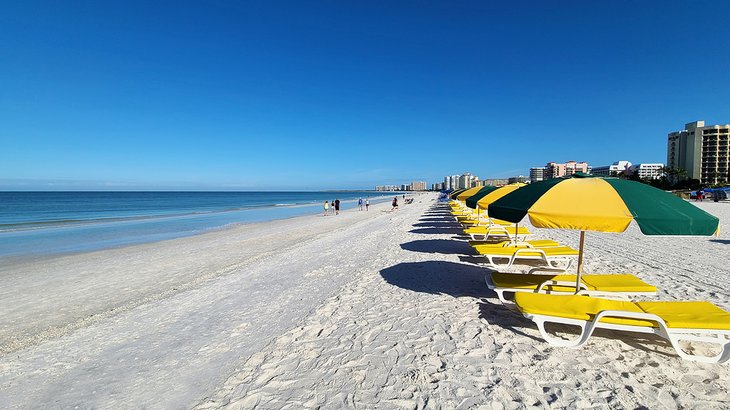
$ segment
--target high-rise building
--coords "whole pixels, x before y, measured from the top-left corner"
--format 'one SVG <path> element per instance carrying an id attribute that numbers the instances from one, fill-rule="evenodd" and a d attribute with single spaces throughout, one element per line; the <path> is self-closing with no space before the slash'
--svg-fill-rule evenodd
<path id="1" fill-rule="evenodd" d="M 550 162 L 546 164 L 544 178 L 546 179 L 555 178 L 563 176 L 568 176 L 578 172 L 588 173 L 590 166 L 585 162 L 568 161 L 565 163 L 560 163 Z"/>
<path id="2" fill-rule="evenodd" d="M 542 181 L 545 179 L 545 168 L 543 167 L 534 167 L 530 168 L 530 182 L 532 183 Z"/>
<path id="3" fill-rule="evenodd" d="M 411 190 L 416 191 L 425 191 L 426 189 L 426 182 L 424 181 L 415 181 L 410 184 L 410 186 Z"/>
<path id="4" fill-rule="evenodd" d="M 459 175 L 453 175 L 449 177 L 450 181 L 450 185 L 452 190 L 460 189 L 461 188 L 459 185 Z"/>
<path id="5" fill-rule="evenodd" d="M 590 173 L 597 176 L 617 176 L 621 174 L 627 172 L 632 165 L 631 162 L 623 160 L 614 162 L 612 165 L 593 167 Z"/>
<path id="6" fill-rule="evenodd" d="M 501 186 L 506 185 L 509 183 L 508 179 L 498 179 L 490 178 L 482 181 L 482 182 L 484 186 L 488 185 L 495 186 Z"/>
<path id="7" fill-rule="evenodd" d="M 474 176 L 469 173 L 465 173 L 459 177 L 459 187 L 462 188 L 471 188 L 475 186 L 476 186 L 476 181 L 478 181 L 478 177 Z"/>
<path id="8" fill-rule="evenodd" d="M 434 191 L 440 191 L 445 189 L 443 183 L 433 183 L 431 186 L 431 190 Z"/>
<path id="9" fill-rule="evenodd" d="M 705 126 L 705 121 L 697 121 L 685 124 L 685 130 L 668 133 L 667 152 L 667 167 L 675 169 L 684 169 L 688 178 L 700 180 L 703 184 L 712 184 L 728 181 L 730 150 L 728 139 L 730 132 L 730 124 Z"/>
<path id="10" fill-rule="evenodd" d="M 639 178 L 644 179 L 655 179 L 659 178 L 663 175 L 664 171 L 664 164 L 660 163 L 644 163 L 640 164 L 635 164 L 630 166 L 629 171 L 631 174 L 638 173 Z"/>

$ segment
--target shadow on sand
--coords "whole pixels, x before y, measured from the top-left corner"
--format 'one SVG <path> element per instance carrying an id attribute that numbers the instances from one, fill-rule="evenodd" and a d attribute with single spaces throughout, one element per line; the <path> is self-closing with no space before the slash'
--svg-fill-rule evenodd
<path id="1" fill-rule="evenodd" d="M 382 270 L 380 274 L 387 282 L 398 287 L 418 292 L 433 294 L 447 294 L 452 296 L 491 297 L 496 297 L 495 293 L 487 288 L 483 277 L 491 271 L 477 266 L 444 261 L 425 261 L 423 262 L 415 262 L 401 263 Z"/>
<path id="2" fill-rule="evenodd" d="M 422 293 L 435 294 L 444 294 L 456 297 L 473 297 L 479 306 L 479 317 L 485 319 L 489 324 L 496 325 L 537 341 L 541 340 L 525 333 L 522 329 L 530 326 L 531 322 L 523 317 L 518 311 L 498 302 L 496 294 L 487 288 L 483 278 L 492 270 L 453 262 L 439 261 L 418 262 L 401 263 L 385 269 L 380 272 L 381 276 L 389 283 L 400 288 Z"/>
<path id="3" fill-rule="evenodd" d="M 722 244 L 726 244 L 730 245 L 730 240 L 718 239 L 711 239 L 710 242 L 713 242 Z"/>
<path id="4" fill-rule="evenodd" d="M 439 217 L 423 217 L 419 219 L 419 222 L 454 222 L 453 218 Z"/>
<path id="5" fill-rule="evenodd" d="M 441 222 L 421 222 L 413 224 L 414 227 L 448 227 L 453 228 L 458 226 L 459 225 L 454 222 L 445 221 Z"/>
<path id="6" fill-rule="evenodd" d="M 450 234 L 459 235 L 463 233 L 463 230 L 459 228 L 435 227 L 431 228 L 420 228 L 411 230 L 410 233 L 429 234 Z"/>
<path id="7" fill-rule="evenodd" d="M 381 275 L 387 283 L 411 291 L 436 295 L 443 294 L 455 297 L 473 297 L 479 306 L 479 317 L 491 325 L 499 326 L 520 336 L 532 339 L 537 343 L 548 345 L 540 336 L 524 332 L 527 328 L 536 329 L 535 325 L 527 319 L 512 305 L 499 302 L 495 293 L 488 289 L 484 281 L 484 276 L 494 271 L 487 268 L 446 261 L 426 261 L 401 263 L 379 271 Z M 656 355 L 676 357 L 670 344 L 665 340 L 655 335 L 621 332 L 603 329 L 597 329 L 591 338 L 611 339 L 616 344 L 620 340 L 629 346 Z M 549 325 L 548 330 L 572 338 L 577 334 L 575 328 L 564 325 Z M 564 349 L 555 346 L 554 349 Z"/>
<path id="8" fill-rule="evenodd" d="M 476 254 L 474 250 L 467 242 L 442 239 L 434 239 L 430 240 L 418 240 L 405 243 L 400 245 L 402 249 L 416 252 L 429 253 L 451 254 L 466 255 L 474 255 Z"/>

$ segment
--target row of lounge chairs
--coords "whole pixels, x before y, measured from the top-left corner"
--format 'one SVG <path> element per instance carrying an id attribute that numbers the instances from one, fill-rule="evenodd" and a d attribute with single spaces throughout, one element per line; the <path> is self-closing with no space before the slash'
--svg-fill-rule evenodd
<path id="1" fill-rule="evenodd" d="M 537 262 L 537 266 L 529 270 L 528 274 L 495 272 L 486 275 L 485 280 L 488 287 L 495 292 L 502 303 L 512 303 L 527 318 L 535 322 L 543 338 L 554 346 L 576 347 L 583 346 L 597 328 L 654 334 L 668 340 L 681 358 L 701 362 L 722 363 L 730 359 L 730 314 L 709 302 L 655 301 L 633 301 L 634 298 L 657 295 L 657 288 L 630 274 L 583 274 L 576 290 L 576 275 L 565 272 L 577 256 L 579 251 L 551 240 L 527 240 L 531 233 L 527 228 L 489 219 L 485 213 L 477 216 L 457 201 L 450 204 L 453 215 L 471 238 L 470 244 L 490 268 L 497 269 L 510 268 L 516 263 L 527 261 Z M 547 323 L 579 326 L 580 334 L 572 340 L 551 335 L 545 327 Z M 704 355 L 684 348 L 681 342 L 705 342 L 716 346 L 717 354 Z M 534 274 L 540 272 L 550 274 Z"/>

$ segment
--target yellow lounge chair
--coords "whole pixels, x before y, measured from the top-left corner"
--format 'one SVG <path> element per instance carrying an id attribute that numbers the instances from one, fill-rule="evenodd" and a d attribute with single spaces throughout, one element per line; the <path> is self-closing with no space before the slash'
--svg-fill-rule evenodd
<path id="1" fill-rule="evenodd" d="M 498 239 L 508 239 L 523 240 L 528 236 L 532 234 L 527 227 L 522 226 L 518 227 L 512 226 L 475 226 L 464 229 L 464 232 L 471 237 L 472 241 L 486 241 Z"/>
<path id="2" fill-rule="evenodd" d="M 477 249 L 478 253 L 486 258 L 488 262 L 491 266 L 508 267 L 512 266 L 517 260 L 536 260 L 541 261 L 552 270 L 559 270 L 563 271 L 568 269 L 574 258 L 577 258 L 579 254 L 578 250 L 565 246 L 539 247 L 521 247 L 506 246 L 484 249 Z M 497 264 L 494 259 L 507 259 L 507 264 Z M 565 266 L 560 265 L 565 264 Z"/>
<path id="3" fill-rule="evenodd" d="M 596 328 L 655 334 L 668 340 L 681 358 L 688 360 L 710 363 L 722 363 L 730 359 L 730 314 L 709 302 L 684 301 L 662 302 L 632 302 L 589 297 L 577 295 L 551 295 L 531 293 L 516 293 L 514 303 L 524 316 L 534 321 L 544 339 L 552 345 L 566 347 L 578 347 L 585 344 Z M 580 326 L 581 334 L 573 340 L 566 340 L 549 334 L 545 329 L 545 323 L 559 323 Z M 720 347 L 720 352 L 713 356 L 704 356 L 683 351 L 679 341 L 693 341 L 709 343 Z"/>
<path id="4" fill-rule="evenodd" d="M 469 215 L 457 215 L 456 218 L 462 225 L 466 225 L 471 226 L 475 225 L 482 226 L 480 225 L 501 226 L 516 226 L 512 223 L 491 218 L 490 219 L 486 213 L 483 213 L 477 216 L 477 214 Z"/>
<path id="5" fill-rule="evenodd" d="M 469 241 L 469 245 L 475 248 L 475 250 L 484 249 L 489 250 L 498 247 L 507 247 L 511 246 L 516 247 L 546 247 L 563 246 L 558 242 L 547 239 L 538 240 L 518 241 L 505 240 L 500 242 L 498 242 Z"/>
<path id="6" fill-rule="evenodd" d="M 522 292 L 537 293 L 576 294 L 576 275 L 572 274 L 556 275 L 531 275 L 495 272 L 485 276 L 485 282 L 490 289 L 495 291 L 502 302 L 506 302 L 505 293 L 513 293 Z M 649 296 L 657 294 L 657 288 L 630 274 L 582 274 L 581 279 L 581 286 L 577 293 L 580 295 L 627 299 L 638 296 Z"/>

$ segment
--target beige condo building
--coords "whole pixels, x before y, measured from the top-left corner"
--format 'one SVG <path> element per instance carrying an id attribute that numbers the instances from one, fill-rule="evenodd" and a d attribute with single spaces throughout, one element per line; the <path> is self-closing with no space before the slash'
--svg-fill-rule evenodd
<path id="1" fill-rule="evenodd" d="M 566 163 L 562 163 L 550 162 L 545 166 L 544 179 L 548 179 L 571 175 L 577 172 L 588 173 L 590 172 L 590 166 L 585 162 L 567 161 Z"/>
<path id="2" fill-rule="evenodd" d="M 730 124 L 722 125 L 713 125 L 705 126 L 705 121 L 695 121 L 685 125 L 685 130 L 668 133 L 667 158 L 667 167 L 677 169 L 685 169 L 688 178 L 697 179 L 706 184 L 713 184 L 727 182 L 728 178 L 730 151 L 728 141 Z"/>

